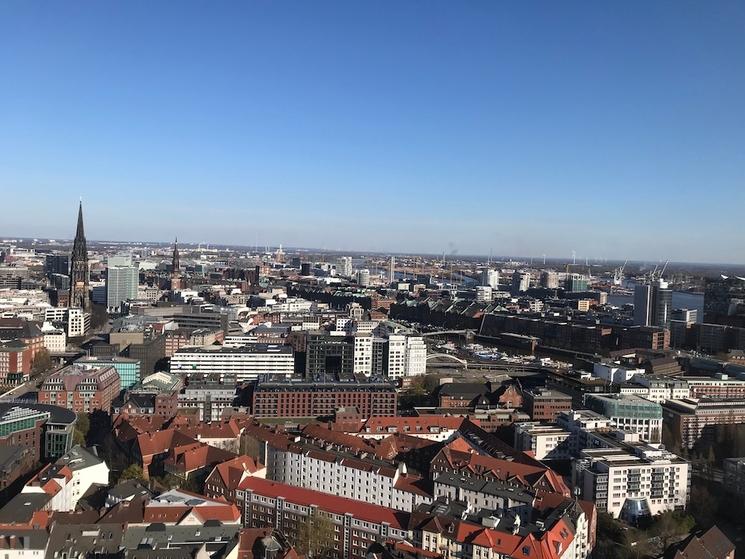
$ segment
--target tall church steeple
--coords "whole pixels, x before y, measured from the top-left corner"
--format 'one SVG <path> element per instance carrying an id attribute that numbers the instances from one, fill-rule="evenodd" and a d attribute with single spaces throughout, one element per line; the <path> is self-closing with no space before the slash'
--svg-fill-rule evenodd
<path id="1" fill-rule="evenodd" d="M 180 257 L 178 249 L 178 239 L 176 238 L 174 243 L 174 247 L 172 257 L 172 266 L 170 282 L 171 284 L 171 290 L 179 290 L 182 286 L 180 268 Z"/>
<path id="2" fill-rule="evenodd" d="M 82 199 L 79 208 L 76 232 L 75 238 L 73 244 L 70 265 L 70 288 L 69 307 L 80 308 L 87 311 L 90 307 L 89 290 L 89 277 L 87 247 L 85 238 L 82 207 Z"/>

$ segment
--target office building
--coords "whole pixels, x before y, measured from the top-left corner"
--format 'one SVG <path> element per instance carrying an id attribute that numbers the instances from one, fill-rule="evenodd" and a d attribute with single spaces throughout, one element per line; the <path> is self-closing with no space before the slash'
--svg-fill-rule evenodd
<path id="1" fill-rule="evenodd" d="M 257 343 L 235 348 L 230 348 L 219 346 L 213 346 L 198 348 L 181 348 L 172 356 L 170 364 L 170 372 L 175 374 L 216 376 L 221 380 L 231 376 L 241 383 L 257 380 L 259 376 L 264 375 L 284 377 L 290 377 L 294 371 L 294 353 L 292 347 L 285 345 Z"/>
<path id="2" fill-rule="evenodd" d="M 698 319 L 698 309 L 692 309 L 680 308 L 678 309 L 674 309 L 671 314 L 671 320 L 681 321 L 687 324 L 693 324 L 697 323 Z"/>
<path id="3" fill-rule="evenodd" d="M 30 450 L 34 460 L 34 465 L 40 461 L 54 459 L 69 451 L 72 446 L 74 425 L 76 421 L 76 414 L 62 407 L 32 403 L 0 403 L 0 447 L 18 447 Z"/>
<path id="4" fill-rule="evenodd" d="M 372 380 L 326 381 L 311 382 L 287 380 L 283 381 L 259 381 L 254 388 L 252 411 L 255 417 L 315 418 L 320 417 L 331 417 L 340 408 L 356 408 L 362 417 L 396 415 L 397 394 L 394 386 L 388 382 Z"/>
<path id="5" fill-rule="evenodd" d="M 589 279 L 585 276 L 581 274 L 575 273 L 571 273 L 573 274 L 568 274 L 565 280 L 565 290 L 568 292 L 586 292 L 588 288 Z"/>
<path id="6" fill-rule="evenodd" d="M 112 357 L 84 357 L 75 361 L 76 364 L 86 368 L 114 367 L 119 375 L 121 384 L 121 389 L 126 390 L 139 382 L 141 377 L 139 360 L 125 357 L 114 356 Z"/>
<path id="7" fill-rule="evenodd" d="M 524 271 L 515 270 L 512 276 L 511 293 L 516 294 L 522 292 L 526 292 L 530 287 L 531 276 L 530 272 Z"/>
<path id="8" fill-rule="evenodd" d="M 113 401 L 120 393 L 120 378 L 114 366 L 108 366 L 96 368 L 87 368 L 74 364 L 53 373 L 42 382 L 38 395 L 39 403 L 61 406 L 77 413 L 91 413 L 96 410 L 109 412 Z"/>
<path id="9" fill-rule="evenodd" d="M 635 394 L 653 402 L 660 403 L 673 399 L 689 398 L 690 394 L 690 386 L 685 378 L 675 378 L 663 376 L 649 375 L 637 375 L 631 383 L 623 384 L 619 387 L 620 394 Z"/>
<path id="10" fill-rule="evenodd" d="M 368 287 L 370 284 L 370 271 L 367 269 L 362 269 L 357 271 L 357 282 L 360 286 L 364 287 Z"/>
<path id="11" fill-rule="evenodd" d="M 572 462 L 572 484 L 580 498 L 594 502 L 598 511 L 632 522 L 667 511 L 685 509 L 689 498 L 691 470 L 690 464 L 676 455 L 661 448 L 647 445 L 631 445 L 624 447 L 581 450 L 580 458 Z"/>
<path id="12" fill-rule="evenodd" d="M 559 289 L 559 275 L 556 271 L 548 270 L 541 273 L 540 281 L 541 287 L 549 289 Z"/>
<path id="13" fill-rule="evenodd" d="M 70 270 L 70 257 L 66 254 L 50 254 L 45 257 L 44 273 L 48 279 L 53 275 L 69 276 Z"/>
<path id="14" fill-rule="evenodd" d="M 106 303 L 108 311 L 112 313 L 118 313 L 121 309 L 122 303 L 129 300 L 133 300 L 137 298 L 139 278 L 139 269 L 137 265 L 132 263 L 131 255 L 109 257 L 108 262 L 106 284 Z"/>
<path id="15" fill-rule="evenodd" d="M 660 404 L 648 400 L 634 394 L 587 394 L 586 399 L 586 407 L 606 416 L 612 421 L 614 426 L 623 430 L 638 433 L 646 441 L 650 443 L 657 443 L 661 442 L 663 413 Z"/>
<path id="16" fill-rule="evenodd" d="M 652 284 L 639 284 L 635 286 L 634 295 L 634 324 L 642 326 L 652 326 L 669 327 L 672 317 L 672 290 L 668 288 L 667 282 L 660 279 Z"/>
<path id="17" fill-rule="evenodd" d="M 745 326 L 745 278 L 739 277 L 723 277 L 706 281 L 704 296 L 704 322 L 743 327 Z"/>
<path id="18" fill-rule="evenodd" d="M 554 421 L 559 414 L 571 410 L 572 404 L 572 397 L 568 394 L 559 391 L 542 388 L 535 388 L 537 389 L 523 391 L 522 407 L 528 414 L 533 421 Z"/>
<path id="19" fill-rule="evenodd" d="M 498 290 L 499 286 L 499 273 L 496 269 L 487 268 L 482 270 L 481 277 L 481 286 L 488 287 L 492 288 L 494 290 Z"/>
<path id="20" fill-rule="evenodd" d="M 13 340 L 6 342 L 0 341 L 0 385 L 18 385 L 26 382 L 29 378 L 33 361 L 31 348 L 25 343 L 20 340 Z"/>

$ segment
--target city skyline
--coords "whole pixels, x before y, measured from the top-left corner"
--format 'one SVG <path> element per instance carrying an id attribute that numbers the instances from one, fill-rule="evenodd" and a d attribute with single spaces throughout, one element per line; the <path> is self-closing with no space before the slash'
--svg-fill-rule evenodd
<path id="1" fill-rule="evenodd" d="M 191 2 L 182 4 L 177 14 L 165 6 L 8 3 L 0 8 L 3 23 L 1 67 L 15 82 L 0 93 L 4 133 L 0 141 L 0 183 L 14 195 L 5 198 L 2 235 L 70 237 L 67 204 L 81 195 L 87 200 L 89 229 L 97 239 L 172 239 L 176 232 L 186 242 L 304 245 L 340 250 L 411 253 L 564 255 L 657 261 L 745 262 L 745 225 L 732 210 L 745 202 L 741 145 L 745 145 L 745 63 L 743 59 L 745 9 L 736 3 L 615 6 L 577 4 L 507 7 L 478 2 L 466 8 L 437 4 L 396 5 L 395 10 L 330 2 L 307 6 L 229 4 L 207 13 Z"/>

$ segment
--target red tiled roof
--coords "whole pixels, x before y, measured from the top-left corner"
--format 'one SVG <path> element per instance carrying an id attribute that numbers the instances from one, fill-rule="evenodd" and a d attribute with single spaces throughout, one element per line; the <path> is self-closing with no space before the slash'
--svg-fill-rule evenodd
<path id="1" fill-rule="evenodd" d="M 376 523 L 386 523 L 397 529 L 402 529 L 407 525 L 409 514 L 384 507 L 303 488 L 287 485 L 256 477 L 246 477 L 240 485 L 240 489 L 252 491 L 259 495 L 272 498 L 282 497 L 289 502 L 305 506 L 315 505 L 327 512 L 340 515 L 351 514 L 355 519 Z"/>
<path id="2" fill-rule="evenodd" d="M 248 456 L 243 455 L 219 464 L 214 468 L 209 477 L 214 475 L 218 475 L 222 481 L 223 485 L 229 490 L 235 490 L 245 475 L 252 475 L 264 468 L 263 464 L 255 462 L 254 459 Z"/>

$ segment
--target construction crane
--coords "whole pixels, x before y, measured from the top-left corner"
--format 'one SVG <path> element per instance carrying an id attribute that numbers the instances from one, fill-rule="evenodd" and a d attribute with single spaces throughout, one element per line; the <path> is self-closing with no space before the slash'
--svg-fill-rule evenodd
<path id="1" fill-rule="evenodd" d="M 614 274 L 613 280 L 613 284 L 619 286 L 622 284 L 624 276 L 624 271 L 626 266 L 628 262 L 628 258 L 621 267 L 615 269 Z"/>

